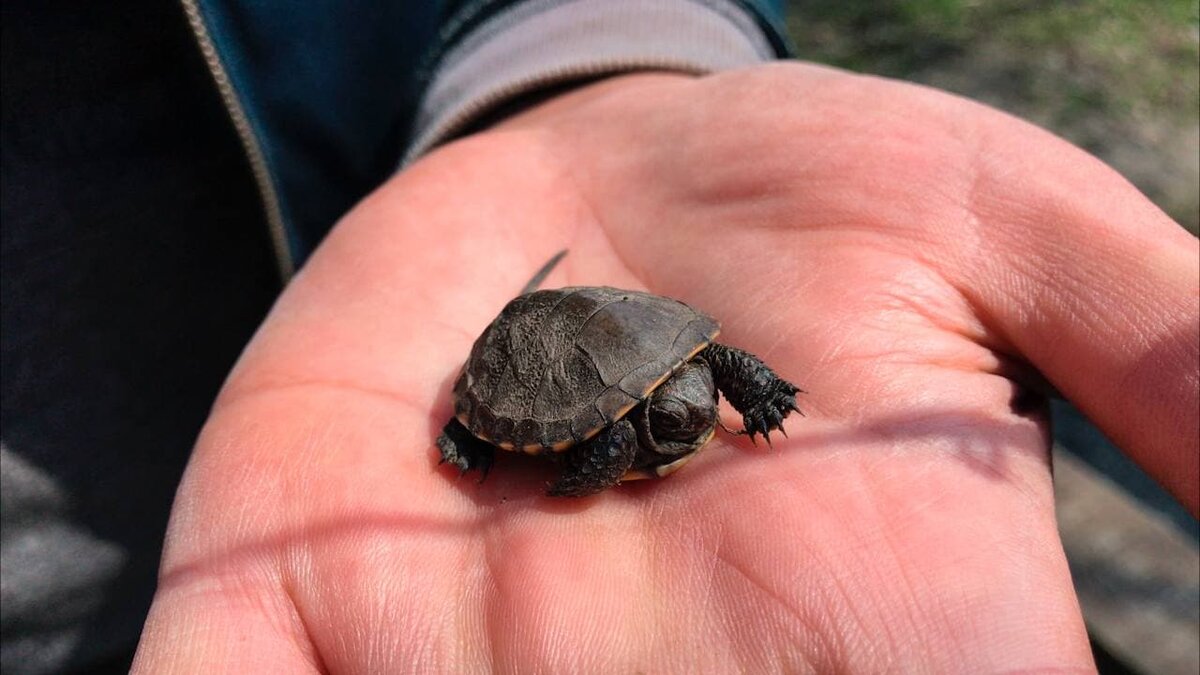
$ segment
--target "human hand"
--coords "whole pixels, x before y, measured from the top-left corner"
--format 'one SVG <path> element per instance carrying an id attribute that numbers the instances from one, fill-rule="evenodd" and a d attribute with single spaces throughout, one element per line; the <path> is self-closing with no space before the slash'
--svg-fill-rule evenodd
<path id="1" fill-rule="evenodd" d="M 585 87 L 437 152 L 395 177 L 346 217 L 289 287 L 231 375 L 194 452 L 173 512 L 158 590 L 134 672 L 667 672 L 1090 669 L 1092 660 L 1054 522 L 1047 431 L 1040 403 L 1017 383 L 1038 369 L 1194 510 L 1197 505 L 1197 244 L 1107 167 L 1045 133 L 978 105 L 917 87 L 793 63 L 699 78 L 647 74 L 624 76 Z M 809 393 L 772 450 L 721 434 L 684 469 L 664 480 L 627 484 L 583 500 L 551 500 L 541 494 L 553 471 L 532 459 L 504 452 L 483 485 L 438 464 L 434 439 L 450 414 L 449 388 L 475 337 L 545 259 L 564 246 L 572 252 L 545 284 L 635 287 L 681 299 L 723 321 L 722 342 L 752 351 Z"/>

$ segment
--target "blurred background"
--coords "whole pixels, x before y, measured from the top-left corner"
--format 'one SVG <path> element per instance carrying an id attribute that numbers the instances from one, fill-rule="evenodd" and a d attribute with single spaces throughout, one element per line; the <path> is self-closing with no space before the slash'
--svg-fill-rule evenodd
<path id="1" fill-rule="evenodd" d="M 1192 0 L 788 0 L 788 30 L 800 59 L 926 84 L 981 101 L 1047 128 L 1104 160 L 1131 181 L 1183 227 L 1196 234 L 1200 225 L 1200 2 Z M 1055 476 L 1060 530 L 1101 673 L 1200 674 L 1200 531 L 1195 520 L 1130 462 L 1069 404 L 1054 402 Z"/>

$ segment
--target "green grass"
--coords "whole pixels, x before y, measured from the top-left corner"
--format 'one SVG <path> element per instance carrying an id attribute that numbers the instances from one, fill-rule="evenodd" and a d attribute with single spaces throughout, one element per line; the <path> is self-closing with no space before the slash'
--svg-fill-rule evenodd
<path id="1" fill-rule="evenodd" d="M 930 84 L 989 103 L 1049 128 L 1109 162 L 1193 233 L 1200 227 L 1200 159 L 1200 8 L 1195 0 L 809 0 L 797 0 L 789 11 L 789 28 L 800 57 L 849 69 Z"/>

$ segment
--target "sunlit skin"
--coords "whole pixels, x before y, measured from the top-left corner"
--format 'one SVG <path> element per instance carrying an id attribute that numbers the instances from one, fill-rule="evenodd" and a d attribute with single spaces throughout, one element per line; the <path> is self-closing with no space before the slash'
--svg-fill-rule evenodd
<path id="1" fill-rule="evenodd" d="M 157 593 L 134 672 L 534 673 L 903 672 L 1086 671 L 1094 666 L 1054 520 L 1047 432 L 1039 399 L 1018 383 L 1055 386 L 1196 513 L 1198 503 L 1198 243 L 1104 164 L 1044 131 L 985 107 L 929 89 L 800 64 L 779 64 L 701 78 L 667 74 L 627 75 L 583 87 L 436 152 L 394 177 L 345 217 L 287 289 L 234 369 L 198 442 L 175 503 Z M 771 448 L 720 432 L 687 466 L 663 480 L 638 481 L 580 500 L 547 499 L 542 493 L 554 470 L 537 459 L 503 452 L 485 483 L 438 464 L 434 440 L 451 413 L 450 389 L 474 339 L 535 270 L 560 247 L 572 251 L 543 285 L 610 285 L 674 296 L 723 321 L 722 342 L 753 352 L 807 392 Z"/>

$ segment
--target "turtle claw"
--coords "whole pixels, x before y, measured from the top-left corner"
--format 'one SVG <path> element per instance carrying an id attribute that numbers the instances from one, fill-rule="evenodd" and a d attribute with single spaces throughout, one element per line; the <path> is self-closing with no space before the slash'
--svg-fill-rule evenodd
<path id="1" fill-rule="evenodd" d="M 789 387 L 783 387 L 762 400 L 743 415 L 744 433 L 749 436 L 752 442 L 756 445 L 756 435 L 762 434 L 768 446 L 773 448 L 773 442 L 770 433 L 777 430 L 787 439 L 788 436 L 783 426 L 783 420 L 793 411 L 800 412 L 796 406 L 794 396 Z"/>
<path id="2" fill-rule="evenodd" d="M 473 469 L 480 471 L 480 483 L 485 479 L 493 463 L 494 457 L 494 447 L 487 443 L 476 438 L 464 427 L 456 419 L 452 419 L 445 427 L 436 441 L 441 454 L 438 464 L 449 463 L 459 468 L 459 479 Z"/>
<path id="3" fill-rule="evenodd" d="M 477 469 L 480 475 L 477 483 L 481 484 L 485 481 L 490 469 L 490 463 L 479 462 L 466 468 L 460 468 L 458 478 L 460 479 L 468 473 L 472 469 Z"/>
<path id="4" fill-rule="evenodd" d="M 757 357 L 741 350 L 716 343 L 712 343 L 701 352 L 700 356 L 711 368 L 717 388 L 743 416 L 743 434 L 747 435 L 756 446 L 756 435 L 761 434 L 769 446 L 773 447 L 770 431 L 778 430 L 786 436 L 781 423 L 792 411 L 799 412 L 795 398 L 802 390 L 781 378 Z"/>

